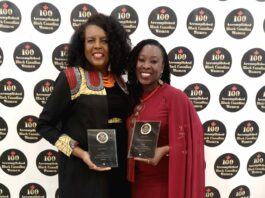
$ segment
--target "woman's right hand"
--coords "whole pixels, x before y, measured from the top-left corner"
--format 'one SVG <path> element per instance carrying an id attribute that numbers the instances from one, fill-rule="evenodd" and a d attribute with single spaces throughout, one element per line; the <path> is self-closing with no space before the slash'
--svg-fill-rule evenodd
<path id="1" fill-rule="evenodd" d="M 90 169 L 97 171 L 107 171 L 111 169 L 111 167 L 99 167 L 94 164 L 91 160 L 89 153 L 78 146 L 73 149 L 72 154 L 73 155 L 81 159 L 89 168 Z"/>

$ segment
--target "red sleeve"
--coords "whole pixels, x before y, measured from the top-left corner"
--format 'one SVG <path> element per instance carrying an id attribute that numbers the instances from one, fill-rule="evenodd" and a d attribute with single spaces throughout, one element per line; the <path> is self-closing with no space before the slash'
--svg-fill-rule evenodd
<path id="1" fill-rule="evenodd" d="M 178 90 L 177 93 L 171 93 L 169 104 L 169 144 L 170 148 L 169 167 L 169 198 L 205 198 L 205 170 L 204 149 L 203 132 L 203 128 L 197 113 L 195 109 L 192 104 L 184 93 Z"/>

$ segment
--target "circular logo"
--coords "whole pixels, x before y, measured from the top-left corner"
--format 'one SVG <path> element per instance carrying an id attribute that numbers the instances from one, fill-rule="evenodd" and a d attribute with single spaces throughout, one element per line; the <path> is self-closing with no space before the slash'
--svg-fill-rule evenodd
<path id="1" fill-rule="evenodd" d="M 27 166 L 27 160 L 25 155 L 20 150 L 14 149 L 11 149 L 4 151 L 0 157 L 0 164 L 3 171 L 8 174 L 13 176 L 21 174 L 24 172 Z"/>
<path id="2" fill-rule="evenodd" d="M 220 193 L 219 192 L 215 187 L 211 186 L 206 186 L 205 189 L 205 198 L 220 198 Z"/>
<path id="3" fill-rule="evenodd" d="M 92 6 L 88 4 L 79 4 L 72 10 L 71 15 L 70 22 L 71 20 L 71 25 L 74 30 L 77 30 L 79 26 L 80 26 L 86 22 L 89 17 L 95 14 L 97 14 L 97 10 Z"/>
<path id="4" fill-rule="evenodd" d="M 7 32 L 12 32 L 16 30 L 19 26 L 21 22 L 21 15 L 20 11 L 17 7 L 16 5 L 9 1 L 1 1 L 0 4 L 0 31 Z"/>
<path id="5" fill-rule="evenodd" d="M 253 17 L 249 11 L 243 8 L 238 8 L 229 13 L 225 20 L 225 29 L 228 34 L 229 35 L 234 38 L 237 39 L 241 39 L 247 37 L 251 32 L 253 28 L 254 24 L 254 22 Z"/>
<path id="6" fill-rule="evenodd" d="M 254 144 L 258 138 L 259 134 L 259 127 L 255 121 L 251 120 L 248 120 L 243 122 L 237 127 L 235 135 L 236 141 L 237 141 L 239 145 L 246 147 L 250 146 Z"/>
<path id="7" fill-rule="evenodd" d="M 172 74 L 176 76 L 183 76 L 190 72 L 192 70 L 194 63 L 194 59 L 193 55 L 189 49 L 181 46 L 182 47 L 177 47 L 171 50 L 168 55 L 169 59 L 170 70 L 171 74 Z"/>
<path id="8" fill-rule="evenodd" d="M 220 145 L 225 140 L 226 136 L 226 129 L 225 125 L 221 122 L 217 120 L 208 120 L 210 121 L 206 121 L 203 125 L 204 133 L 204 143 L 206 146 L 213 147 Z"/>
<path id="9" fill-rule="evenodd" d="M 107 142 L 108 140 L 108 134 L 105 132 L 99 132 L 96 136 L 97 141 L 102 144 Z"/>
<path id="10" fill-rule="evenodd" d="M 31 18 L 32 24 L 37 31 L 47 34 L 55 32 L 59 27 L 61 22 L 61 17 L 59 12 L 57 8 L 53 5 L 45 2 L 46 3 L 41 3 L 36 5 L 33 9 L 31 14 Z"/>
<path id="11" fill-rule="evenodd" d="M 138 16 L 135 10 L 131 7 L 127 5 L 123 5 L 119 6 L 112 11 L 111 16 L 115 18 L 116 20 L 120 22 L 129 35 L 133 33 L 137 29 L 139 21 L 138 18 Z"/>
<path id="12" fill-rule="evenodd" d="M 247 170 L 250 176 L 256 177 L 263 176 L 265 173 L 265 153 L 261 152 L 258 152 L 256 153 L 252 156 L 251 157 L 248 162 L 247 166 Z"/>
<path id="13" fill-rule="evenodd" d="M 155 35 L 159 37 L 166 37 L 170 35 L 175 31 L 177 24 L 177 18 L 174 12 L 171 8 L 163 6 L 162 6 L 153 10 L 149 16 L 148 21 L 148 25 L 151 32 Z"/>
<path id="14" fill-rule="evenodd" d="M 20 138 L 29 143 L 33 143 L 37 142 L 42 138 L 39 133 L 36 132 L 37 120 L 38 118 L 32 115 L 29 115 L 24 117 L 18 122 L 17 127 L 17 131 Z"/>
<path id="15" fill-rule="evenodd" d="M 24 91 L 22 85 L 16 80 L 11 78 L 7 78 L 0 81 L 0 102 L 4 105 L 8 107 L 13 107 L 17 106 L 21 103 L 24 98 Z"/>
<path id="16" fill-rule="evenodd" d="M 4 58 L 2 49 L 0 47 L 0 67 L 2 65 L 3 61 Z"/>
<path id="17" fill-rule="evenodd" d="M 258 109 L 262 112 L 265 112 L 265 86 L 261 88 L 258 92 L 256 96 L 256 105 Z"/>
<path id="18" fill-rule="evenodd" d="M 231 55 L 225 48 L 217 47 L 218 48 L 214 48 L 209 51 L 208 51 L 203 60 L 204 68 L 208 74 L 215 77 L 219 77 L 224 75 L 230 70 L 232 62 L 232 58 Z"/>
<path id="19" fill-rule="evenodd" d="M 52 57 L 52 61 L 57 70 L 62 71 L 68 66 L 69 66 L 68 61 L 68 56 L 69 44 L 62 44 L 58 46 L 57 46 L 53 52 Z"/>
<path id="20" fill-rule="evenodd" d="M 259 48 L 253 48 L 244 54 L 244 55 L 241 62 L 241 66 L 244 73 L 250 77 L 259 77 L 264 74 L 265 70 L 265 51 Z"/>
<path id="21" fill-rule="evenodd" d="M 0 198 L 11 198 L 9 189 L 4 185 L 5 184 L 0 183 Z"/>
<path id="22" fill-rule="evenodd" d="M 24 42 L 17 46 L 14 52 L 13 56 L 15 64 L 22 70 L 28 72 L 30 72 L 34 71 L 38 69 L 42 63 L 42 54 L 38 46 L 37 47 L 34 43 L 28 42 Z"/>
<path id="23" fill-rule="evenodd" d="M 221 178 L 225 179 L 229 179 L 235 176 L 238 172 L 240 167 L 240 163 L 238 157 L 235 155 L 231 153 L 226 153 L 222 155 L 216 160 L 214 167 L 215 169 L 215 173 Z"/>
<path id="24" fill-rule="evenodd" d="M 151 125 L 148 123 L 144 123 L 141 127 L 141 131 L 140 129 L 141 134 L 146 135 L 150 133 L 152 129 Z"/>
<path id="25" fill-rule="evenodd" d="M 226 110 L 230 112 L 236 112 L 242 109 L 245 105 L 247 101 L 247 94 L 245 90 L 241 85 L 237 84 L 231 84 L 227 86 L 221 91 L 219 98 L 220 104 L 225 110 Z"/>
<path id="26" fill-rule="evenodd" d="M 25 185 L 24 185 L 21 190 L 19 194 L 19 197 L 22 198 L 24 197 L 29 198 L 38 198 L 36 197 L 46 198 L 46 193 L 44 188 L 40 185 L 36 183 L 29 183 Z"/>
<path id="27" fill-rule="evenodd" d="M 188 86 L 184 91 L 189 98 L 193 104 L 196 110 L 196 111 L 200 111 L 207 107 L 208 103 L 209 105 L 210 97 L 210 93 L 208 89 L 205 85 L 199 83 L 195 83 Z"/>
<path id="28" fill-rule="evenodd" d="M 0 141 L 2 141 L 6 136 L 8 132 L 8 127 L 6 122 L 1 116 L 0 118 Z"/>
<path id="29" fill-rule="evenodd" d="M 58 152 L 50 149 L 49 149 L 41 152 L 37 157 L 36 161 L 36 165 L 39 171 L 43 174 L 49 176 L 53 176 L 57 174 L 58 172 Z"/>
<path id="30" fill-rule="evenodd" d="M 213 32 L 215 25 L 215 20 L 214 16 L 210 10 L 206 8 L 202 7 L 195 9 L 189 14 L 189 15 L 187 19 L 187 28 L 190 34 L 196 38 L 200 38 L 198 39 L 204 38 L 208 36 Z"/>
<path id="31" fill-rule="evenodd" d="M 250 198 L 250 191 L 248 187 L 243 185 L 241 185 L 237 187 L 232 190 L 229 196 L 229 198 Z"/>
<path id="32" fill-rule="evenodd" d="M 38 83 L 36 85 L 34 89 L 34 97 L 36 102 L 40 105 L 44 107 L 44 106 L 46 103 L 54 88 L 54 81 L 49 79 L 44 79 L 46 80 L 42 80 Z"/>

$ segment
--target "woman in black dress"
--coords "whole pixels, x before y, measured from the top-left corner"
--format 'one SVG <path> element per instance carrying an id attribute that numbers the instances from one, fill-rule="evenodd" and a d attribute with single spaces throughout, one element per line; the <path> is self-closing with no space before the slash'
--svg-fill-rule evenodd
<path id="1" fill-rule="evenodd" d="M 127 135 L 125 124 L 128 104 L 126 87 L 122 78 L 127 57 L 131 49 L 131 44 L 128 35 L 119 22 L 108 16 L 101 14 L 95 14 L 89 18 L 87 22 L 79 27 L 73 35 L 69 46 L 68 63 L 70 67 L 60 73 L 55 82 L 54 89 L 40 115 L 37 126 L 37 130 L 45 139 L 58 148 L 59 152 L 59 198 L 100 198 L 129 197 L 129 185 L 126 179 Z M 88 152 L 87 129 L 115 129 L 116 133 L 118 157 L 118 162 L 119 166 L 117 168 L 103 167 L 96 166 L 92 161 Z"/>

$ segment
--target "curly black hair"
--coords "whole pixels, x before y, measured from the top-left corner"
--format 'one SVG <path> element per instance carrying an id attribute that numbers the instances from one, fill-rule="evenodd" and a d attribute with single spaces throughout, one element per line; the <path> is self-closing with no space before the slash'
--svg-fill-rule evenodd
<path id="1" fill-rule="evenodd" d="M 121 24 L 114 18 L 100 13 L 97 13 L 88 18 L 88 20 L 77 29 L 72 36 L 69 46 L 68 57 L 68 66 L 73 67 L 79 66 L 89 70 L 91 67 L 89 63 L 85 57 L 84 51 L 85 35 L 85 30 L 87 26 L 91 25 L 95 25 L 101 28 L 106 32 L 108 40 L 109 50 L 109 62 L 111 67 L 111 71 L 116 75 L 120 75 L 125 73 L 125 68 L 128 56 L 131 50 L 131 41 L 128 34 Z"/>
<path id="2" fill-rule="evenodd" d="M 164 67 L 163 72 L 161 78 L 162 81 L 168 84 L 170 84 L 170 68 L 168 59 L 168 55 L 163 45 L 156 40 L 152 39 L 147 39 L 140 41 L 133 49 L 130 54 L 128 60 L 127 68 L 128 72 L 128 87 L 130 95 L 130 106 L 129 111 L 130 115 L 132 113 L 135 106 L 140 103 L 140 98 L 143 94 L 143 90 L 141 85 L 138 81 L 136 74 L 136 67 L 138 59 L 139 54 L 144 46 L 149 45 L 153 45 L 158 47 L 161 51 L 163 59 Z"/>

